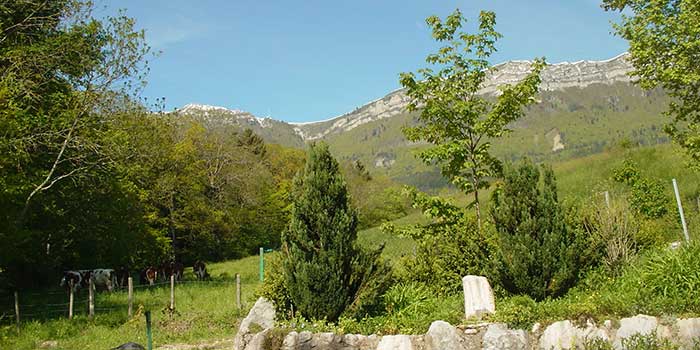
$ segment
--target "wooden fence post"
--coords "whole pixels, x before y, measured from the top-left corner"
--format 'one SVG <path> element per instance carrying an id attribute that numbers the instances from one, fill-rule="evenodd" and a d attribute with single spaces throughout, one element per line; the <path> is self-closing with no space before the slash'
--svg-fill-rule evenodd
<path id="1" fill-rule="evenodd" d="M 170 309 L 173 310 L 174 310 L 175 306 L 174 293 L 174 274 L 171 274 L 170 279 L 170 284 L 171 288 L 170 295 Z"/>
<path id="2" fill-rule="evenodd" d="M 20 314 L 19 303 L 18 292 L 16 291 L 14 292 L 15 306 L 16 326 L 18 334 L 20 331 Z"/>
<path id="3" fill-rule="evenodd" d="M 610 192 L 606 191 L 604 193 L 605 198 L 605 202 L 608 209 L 610 208 L 610 200 L 609 193 Z"/>
<path id="4" fill-rule="evenodd" d="M 131 317 L 133 316 L 133 281 L 132 277 L 128 277 L 128 316 Z"/>
<path id="5" fill-rule="evenodd" d="M 240 274 L 237 273 L 236 276 L 236 304 L 238 309 L 241 309 L 241 287 Z"/>
<path id="6" fill-rule="evenodd" d="M 72 283 L 69 283 L 69 309 L 68 318 L 71 319 L 73 318 L 74 310 L 74 288 L 72 287 Z"/>
<path id="7" fill-rule="evenodd" d="M 88 304 L 89 302 L 89 315 L 88 315 L 91 320 L 94 318 L 94 293 L 95 289 L 94 282 L 92 276 L 90 276 L 88 289 L 89 293 Z"/>

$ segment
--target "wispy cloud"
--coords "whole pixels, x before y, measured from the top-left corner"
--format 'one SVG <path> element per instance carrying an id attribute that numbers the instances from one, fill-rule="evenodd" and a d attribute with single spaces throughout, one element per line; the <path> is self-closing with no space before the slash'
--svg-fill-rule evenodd
<path id="1" fill-rule="evenodd" d="M 204 35 L 211 30 L 207 25 L 181 14 L 176 14 L 165 18 L 158 19 L 146 25 L 146 39 L 153 48 L 158 49 L 164 49 L 171 45 L 187 41 Z"/>

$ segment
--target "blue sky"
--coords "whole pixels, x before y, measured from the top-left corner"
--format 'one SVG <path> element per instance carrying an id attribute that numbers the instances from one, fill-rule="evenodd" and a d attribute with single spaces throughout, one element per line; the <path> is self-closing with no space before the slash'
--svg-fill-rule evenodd
<path id="1" fill-rule="evenodd" d="M 399 88 L 398 73 L 426 67 L 424 58 L 436 48 L 424 19 L 430 15 L 446 16 L 458 7 L 473 25 L 481 9 L 494 10 L 497 15 L 497 30 L 505 36 L 497 44 L 499 52 L 493 56 L 492 63 L 545 56 L 548 62 L 607 59 L 627 50 L 627 43 L 611 34 L 610 21 L 618 19 L 616 14 L 603 12 L 596 0 L 477 0 L 457 1 L 403 0 L 392 1 L 372 0 L 335 1 L 323 0 L 272 1 L 264 0 L 195 1 L 179 0 L 104 0 L 97 5 L 107 7 L 96 14 L 113 13 L 120 7 L 137 20 L 138 27 L 146 30 L 147 39 L 151 46 L 162 53 L 152 61 L 148 86 L 142 95 L 150 100 L 164 96 L 168 109 L 191 103 L 209 104 L 248 111 L 256 115 L 297 122 L 322 120 L 344 113 Z"/>

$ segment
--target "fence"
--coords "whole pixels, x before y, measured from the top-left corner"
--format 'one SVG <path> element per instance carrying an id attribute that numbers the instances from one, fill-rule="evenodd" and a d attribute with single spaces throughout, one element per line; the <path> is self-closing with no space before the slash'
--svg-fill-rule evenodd
<path id="1" fill-rule="evenodd" d="M 86 316 L 91 319 L 97 314 L 102 313 L 123 311 L 129 318 L 135 314 L 134 305 L 140 305 L 148 309 L 166 304 L 170 311 L 175 311 L 179 287 L 192 286 L 219 286 L 223 288 L 228 287 L 235 290 L 229 294 L 237 309 L 242 309 L 241 294 L 242 290 L 240 274 L 236 274 L 235 281 L 214 281 L 182 280 L 176 281 L 174 276 L 170 276 L 170 280 L 150 284 L 134 285 L 133 280 L 130 276 L 126 287 L 118 289 L 111 293 L 96 293 L 91 278 L 86 292 L 81 290 L 76 292 L 63 290 L 51 290 L 40 292 L 28 292 L 16 291 L 8 295 L 0 295 L 0 323 L 16 323 L 18 330 L 22 322 L 32 320 L 47 320 L 65 317 L 71 319 L 77 316 Z"/>

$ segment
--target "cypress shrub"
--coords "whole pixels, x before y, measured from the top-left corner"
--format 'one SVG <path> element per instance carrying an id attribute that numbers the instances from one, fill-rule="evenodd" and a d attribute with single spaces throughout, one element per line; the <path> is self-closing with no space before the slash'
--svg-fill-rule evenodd
<path id="1" fill-rule="evenodd" d="M 498 247 L 497 266 L 494 276 L 507 291 L 516 294 L 526 294 L 537 300 L 558 296 L 566 292 L 575 282 L 579 268 L 579 260 L 576 255 L 579 245 L 575 231 L 567 227 L 564 212 L 558 200 L 555 177 L 551 168 L 543 167 L 543 178 L 540 182 L 541 171 L 539 167 L 527 160 L 518 166 L 507 166 L 503 175 L 503 181 L 493 193 L 490 214 L 493 219 L 498 238 Z"/>
<path id="2" fill-rule="evenodd" d="M 307 318 L 321 320 L 336 321 L 345 310 L 351 308 L 358 313 L 364 300 L 379 299 L 379 295 L 388 282 L 387 266 L 379 261 L 380 250 L 370 251 L 360 248 L 356 243 L 358 219 L 356 210 L 351 207 L 346 183 L 340 171 L 338 163 L 331 155 L 327 145 L 322 143 L 310 146 L 306 167 L 294 180 L 292 217 L 288 229 L 282 236 L 284 257 L 283 266 L 289 296 L 297 311 Z"/>

